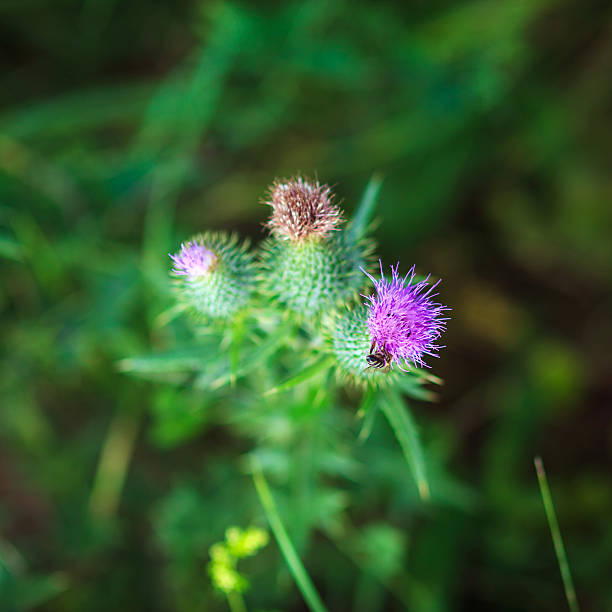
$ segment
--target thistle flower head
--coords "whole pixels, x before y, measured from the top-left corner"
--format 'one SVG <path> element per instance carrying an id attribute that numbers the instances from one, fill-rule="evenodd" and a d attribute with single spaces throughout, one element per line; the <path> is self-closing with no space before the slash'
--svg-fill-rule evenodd
<path id="1" fill-rule="evenodd" d="M 182 243 L 180 251 L 175 254 L 170 256 L 174 263 L 174 267 L 171 272 L 177 276 L 201 277 L 210 272 L 217 262 L 217 256 L 205 246 L 194 241 L 189 241 L 185 243 Z"/>
<path id="2" fill-rule="evenodd" d="M 443 348 L 435 343 L 446 327 L 447 318 L 441 316 L 448 308 L 432 300 L 437 294 L 431 292 L 436 288 L 440 281 L 430 285 L 429 276 L 424 280 L 414 283 L 415 271 L 414 265 L 405 277 L 401 278 L 398 273 L 399 262 L 395 267 L 391 266 L 392 277 L 390 281 L 384 278 L 381 262 L 381 280 L 376 279 L 364 271 L 374 284 L 376 293 L 367 297 L 368 303 L 367 327 L 376 351 L 380 351 L 389 355 L 391 366 L 395 364 L 403 370 L 403 365 L 410 367 L 410 362 L 416 366 L 429 367 L 422 359 L 427 355 L 437 357 L 434 351 Z"/>
<path id="3" fill-rule="evenodd" d="M 184 243 L 176 254 L 170 256 L 174 264 L 171 272 L 175 279 L 175 285 L 179 298 L 190 310 L 200 315 L 217 319 L 228 318 L 247 304 L 254 292 L 255 286 L 255 272 L 252 255 L 245 244 L 239 244 L 237 238 L 223 233 L 208 232 L 196 236 Z"/>
<path id="4" fill-rule="evenodd" d="M 278 239 L 294 241 L 298 242 L 308 239 L 324 237 L 337 228 L 343 222 L 342 213 L 339 207 L 333 204 L 333 195 L 329 186 L 300 176 L 287 180 L 277 181 L 271 186 L 268 197 L 264 202 L 272 207 L 272 216 L 266 225 Z"/>

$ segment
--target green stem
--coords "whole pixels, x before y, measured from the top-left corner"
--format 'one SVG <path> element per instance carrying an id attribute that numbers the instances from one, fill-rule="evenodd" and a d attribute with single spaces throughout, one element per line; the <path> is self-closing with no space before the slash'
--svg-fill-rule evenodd
<path id="1" fill-rule="evenodd" d="M 241 594 L 233 591 L 226 594 L 227 598 L 229 607 L 231 612 L 248 612 L 243 598 Z"/>
<path id="2" fill-rule="evenodd" d="M 309 502 L 312 498 L 312 489 L 313 469 L 312 462 L 314 433 L 310 427 L 306 427 L 302 431 L 301 439 L 297 441 L 294 448 L 293 459 L 294 464 L 292 469 L 294 490 L 293 503 L 293 540 L 298 551 L 304 550 L 308 541 L 309 527 L 309 513 L 310 507 Z"/>
<path id="3" fill-rule="evenodd" d="M 542 499 L 554 546 L 555 552 L 558 562 L 568 604 L 571 612 L 579 612 L 579 607 L 566 553 L 551 495 L 542 461 L 540 457 L 535 457 L 534 462 L 537 474 Z"/>
<path id="4" fill-rule="evenodd" d="M 325 607 L 318 594 L 296 551 L 282 522 L 269 488 L 257 459 L 253 457 L 252 462 L 253 481 L 268 522 L 294 579 L 308 606 L 312 612 L 327 612 Z"/>

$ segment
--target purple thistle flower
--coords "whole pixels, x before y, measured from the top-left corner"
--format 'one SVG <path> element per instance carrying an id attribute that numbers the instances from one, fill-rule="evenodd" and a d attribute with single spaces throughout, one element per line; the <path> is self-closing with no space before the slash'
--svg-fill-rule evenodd
<path id="1" fill-rule="evenodd" d="M 217 256 L 210 250 L 201 244 L 191 241 L 186 243 L 182 243 L 180 251 L 174 255 L 169 255 L 175 264 L 172 270 L 173 274 L 180 276 L 186 276 L 195 278 L 204 276 L 211 271 L 217 261 Z"/>
<path id="2" fill-rule="evenodd" d="M 422 361 L 425 355 L 436 357 L 435 351 L 443 347 L 435 343 L 445 329 L 448 318 L 441 316 L 448 308 L 431 300 L 438 294 L 431 292 L 436 288 L 440 281 L 429 286 L 429 274 L 425 280 L 412 284 L 415 276 L 414 265 L 405 277 L 401 278 L 398 274 L 399 262 L 395 267 L 391 266 L 392 280 L 385 280 L 381 261 L 380 261 L 381 279 L 377 280 L 364 270 L 362 270 L 374 283 L 376 294 L 365 296 L 369 301 L 367 305 L 368 311 L 367 326 L 376 351 L 385 353 L 389 356 L 391 367 L 395 362 L 401 370 L 406 371 L 401 364 L 410 367 L 410 362 L 419 367 L 430 367 Z"/>

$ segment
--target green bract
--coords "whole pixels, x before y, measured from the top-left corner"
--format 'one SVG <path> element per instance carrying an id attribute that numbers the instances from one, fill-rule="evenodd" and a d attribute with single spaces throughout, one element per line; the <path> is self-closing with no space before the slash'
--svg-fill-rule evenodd
<path id="1" fill-rule="evenodd" d="M 393 382 L 398 379 L 398 373 L 388 368 L 384 370 L 368 367 L 364 357 L 369 354 L 372 341 L 368 330 L 367 321 L 368 312 L 366 306 L 361 306 L 352 311 L 345 310 L 335 316 L 332 325 L 331 341 L 340 377 L 360 385 L 374 383 L 379 386 Z"/>
<path id="2" fill-rule="evenodd" d="M 324 237 L 319 237 L 298 241 L 289 241 L 270 238 L 262 247 L 260 274 L 262 290 L 266 295 L 295 312 L 307 318 L 314 317 L 351 302 L 355 299 L 359 289 L 364 285 L 364 275 L 359 269 L 366 266 L 369 247 L 367 242 L 356 240 L 344 230 L 337 230 Z"/>

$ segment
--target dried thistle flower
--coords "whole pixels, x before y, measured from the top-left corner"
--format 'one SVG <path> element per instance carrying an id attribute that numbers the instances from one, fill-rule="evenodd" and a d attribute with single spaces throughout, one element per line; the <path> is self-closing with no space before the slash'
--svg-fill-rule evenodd
<path id="1" fill-rule="evenodd" d="M 333 203 L 334 196 L 329 186 L 307 178 L 299 176 L 288 180 L 277 181 L 271 186 L 268 197 L 264 202 L 272 207 L 272 216 L 266 225 L 277 238 L 294 241 L 302 241 L 308 239 L 324 237 L 337 228 L 343 221 L 341 209 Z"/>
<path id="2" fill-rule="evenodd" d="M 442 347 L 435 343 L 446 328 L 447 317 L 441 316 L 448 308 L 432 300 L 437 294 L 431 292 L 436 288 L 440 281 L 429 286 L 429 277 L 412 285 L 415 275 L 414 265 L 403 279 L 398 274 L 399 262 L 395 267 L 391 266 L 392 276 L 391 280 L 386 280 L 383 274 L 382 263 L 380 263 L 381 279 L 377 280 L 364 270 L 364 272 L 374 283 L 376 293 L 369 296 L 367 326 L 375 349 L 389 355 L 391 367 L 395 364 L 404 371 L 403 365 L 410 367 L 410 362 L 419 367 L 430 367 L 422 361 L 425 355 L 437 357 L 435 352 Z"/>

